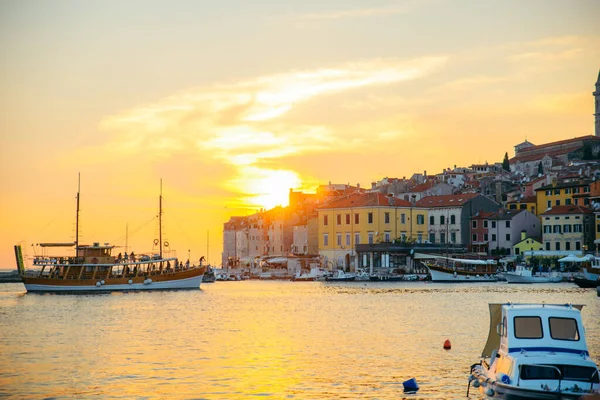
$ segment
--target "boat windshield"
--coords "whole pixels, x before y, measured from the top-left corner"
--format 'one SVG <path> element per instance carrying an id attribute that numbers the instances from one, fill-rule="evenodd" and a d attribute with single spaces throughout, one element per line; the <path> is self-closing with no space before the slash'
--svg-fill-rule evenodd
<path id="1" fill-rule="evenodd" d="M 549 317 L 550 334 L 553 339 L 562 340 L 579 341 L 579 336 L 578 329 L 576 320 L 571 318 L 563 318 Z"/>
<path id="2" fill-rule="evenodd" d="M 599 379 L 597 369 L 592 367 L 572 365 L 520 365 L 520 379 L 525 380 L 572 380 L 595 383 L 599 383 Z"/>
<path id="3" fill-rule="evenodd" d="M 527 339 L 540 339 L 543 337 L 542 328 L 542 322 L 540 317 L 534 316 L 529 316 L 525 317 L 514 317 L 514 333 L 516 338 Z"/>

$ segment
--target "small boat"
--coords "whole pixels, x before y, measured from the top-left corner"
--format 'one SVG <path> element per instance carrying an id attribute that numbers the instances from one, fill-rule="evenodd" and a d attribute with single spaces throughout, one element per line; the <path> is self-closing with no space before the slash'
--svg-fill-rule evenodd
<path id="1" fill-rule="evenodd" d="M 573 276 L 573 280 L 576 285 L 582 288 L 593 288 L 600 287 L 600 279 L 592 280 L 584 278 L 586 277 L 577 276 Z"/>
<path id="2" fill-rule="evenodd" d="M 22 280 L 18 270 L 15 270 L 11 271 L 6 271 L 0 272 L 0 283 L 11 283 L 22 282 Z"/>
<path id="3" fill-rule="evenodd" d="M 370 278 L 371 281 L 394 282 L 403 281 L 405 280 L 403 276 L 402 275 L 392 274 L 377 274 L 375 275 L 371 275 Z"/>
<path id="4" fill-rule="evenodd" d="M 347 273 L 342 270 L 336 270 L 333 274 L 333 275 L 326 277 L 326 281 L 355 281 L 356 279 L 356 275 Z"/>
<path id="5" fill-rule="evenodd" d="M 305 281 L 311 281 L 324 280 L 329 274 L 329 272 L 319 267 L 314 267 L 308 272 L 303 272 L 297 271 L 295 275 L 291 279 L 292 281 L 296 281 L 300 282 Z"/>
<path id="6" fill-rule="evenodd" d="M 208 265 L 204 274 L 204 276 L 202 280 L 202 283 L 214 283 L 216 280 L 216 275 L 212 267 L 209 266 L 211 265 Z"/>
<path id="7" fill-rule="evenodd" d="M 496 266 L 484 260 L 470 259 L 462 259 L 443 257 L 436 257 L 436 262 L 425 262 L 424 264 L 429 271 L 432 282 L 459 283 L 470 283 L 493 282 L 497 282 L 498 278 L 495 276 Z"/>
<path id="8" fill-rule="evenodd" d="M 467 397 L 472 386 L 488 397 L 507 399 L 584 399 L 600 393 L 600 379 L 598 367 L 590 357 L 580 311 L 584 305 L 560 304 L 489 304 L 490 318 L 490 328 L 487 342 L 483 350 L 480 362 L 472 365 L 468 382 Z"/>
<path id="9" fill-rule="evenodd" d="M 557 283 L 562 281 L 563 277 L 559 274 L 555 272 L 549 273 L 538 274 L 534 275 L 531 268 L 523 265 L 517 265 L 514 271 L 507 271 L 503 273 L 506 280 L 509 283 L 529 284 L 536 283 Z"/>
<path id="10" fill-rule="evenodd" d="M 103 244 L 96 242 L 91 245 L 83 245 L 79 243 L 79 190 L 76 197 L 77 204 L 75 242 L 61 243 L 39 243 L 43 254 L 34 256 L 33 261 L 34 269 L 26 271 L 22 251 L 21 245 L 14 245 L 17 269 L 27 292 L 44 292 L 65 293 L 166 290 L 181 289 L 199 289 L 206 268 L 202 265 L 196 266 L 181 262 L 169 248 L 168 242 L 164 241 L 160 233 L 159 238 L 154 240 L 154 245 L 158 247 L 158 254 L 127 254 L 116 257 L 112 254 L 113 246 L 107 243 Z M 159 231 L 162 232 L 162 189 L 159 201 Z M 68 253 L 60 255 L 52 253 L 57 249 L 73 249 Z"/>

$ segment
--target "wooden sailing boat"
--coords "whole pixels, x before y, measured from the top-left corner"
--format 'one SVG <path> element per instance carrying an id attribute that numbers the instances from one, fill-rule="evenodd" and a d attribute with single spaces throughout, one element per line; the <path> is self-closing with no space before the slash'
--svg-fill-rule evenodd
<path id="1" fill-rule="evenodd" d="M 162 240 L 162 184 L 159 199 L 159 237 L 154 243 L 159 245 L 159 254 L 128 255 L 116 257 L 112 255 L 113 245 L 94 243 L 90 245 L 80 245 L 79 240 L 79 204 L 80 200 L 79 185 L 77 194 L 76 235 L 74 243 L 39 243 L 43 254 L 34 257 L 33 263 L 37 270 L 25 271 L 21 245 L 14 245 L 18 271 L 28 292 L 94 292 L 190 289 L 199 289 L 206 267 L 189 265 L 189 261 L 184 264 L 175 257 L 163 256 L 163 247 L 169 245 Z M 55 249 L 74 248 L 76 256 L 60 255 L 49 252 Z"/>

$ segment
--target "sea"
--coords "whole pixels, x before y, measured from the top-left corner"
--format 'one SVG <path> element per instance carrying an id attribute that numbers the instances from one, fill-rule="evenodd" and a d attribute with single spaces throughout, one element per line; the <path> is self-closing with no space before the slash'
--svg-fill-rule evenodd
<path id="1" fill-rule="evenodd" d="M 29 399 L 251 399 L 465 399 L 470 366 L 477 362 L 487 338 L 489 327 L 488 303 L 508 302 L 585 304 L 582 314 L 591 356 L 600 363 L 600 300 L 594 289 L 582 289 L 571 283 L 515 285 L 502 282 L 478 284 L 438 284 L 427 282 L 298 282 L 250 281 L 203 283 L 200 290 L 82 295 L 26 294 L 22 283 L 0 283 L 0 398 Z M 414 377 L 420 389 L 414 394 L 404 394 L 402 383 Z M 471 389 L 470 399 L 482 398 L 476 390 Z M 451 349 L 444 350 L 445 340 L 450 340 Z"/>

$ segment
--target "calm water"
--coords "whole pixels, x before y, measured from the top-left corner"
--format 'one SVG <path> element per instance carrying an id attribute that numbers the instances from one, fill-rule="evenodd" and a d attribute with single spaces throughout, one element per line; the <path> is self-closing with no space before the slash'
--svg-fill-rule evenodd
<path id="1" fill-rule="evenodd" d="M 505 284 L 353 283 L 340 284 L 311 282 L 244 281 L 202 284 L 202 290 L 196 291 L 91 295 L 45 295 L 25 294 L 22 284 L 0 284 L 0 397 L 27 398 L 81 398 L 96 395 L 102 398 L 190 398 L 223 399 L 258 397 L 303 399 L 374 398 L 448 399 L 465 397 L 469 365 L 477 361 L 487 337 L 489 320 L 487 304 L 491 302 L 513 302 L 584 303 L 583 316 L 592 357 L 600 363 L 600 300 L 593 289 L 579 289 L 574 284 L 514 285 Z M 421 387 L 417 395 L 403 395 L 401 382 L 414 377 Z M 450 351 L 442 350 L 443 342 L 448 338 L 453 343 Z"/>

